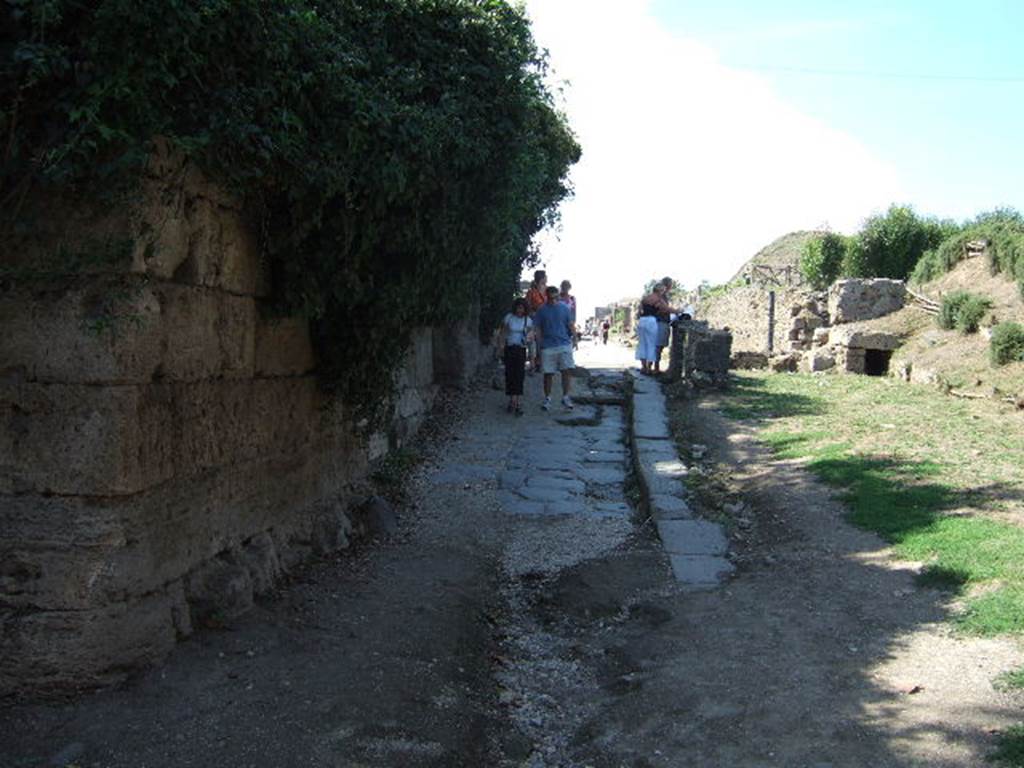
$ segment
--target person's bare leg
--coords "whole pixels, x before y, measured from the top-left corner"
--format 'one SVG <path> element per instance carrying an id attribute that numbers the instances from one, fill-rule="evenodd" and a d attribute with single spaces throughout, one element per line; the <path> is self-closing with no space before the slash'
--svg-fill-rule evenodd
<path id="1" fill-rule="evenodd" d="M 571 373 L 568 369 L 561 372 L 561 381 L 563 394 L 564 398 L 570 396 L 571 384 Z"/>
<path id="2" fill-rule="evenodd" d="M 544 373 L 543 376 L 543 388 L 545 397 L 550 397 L 551 392 L 553 383 L 554 374 Z"/>

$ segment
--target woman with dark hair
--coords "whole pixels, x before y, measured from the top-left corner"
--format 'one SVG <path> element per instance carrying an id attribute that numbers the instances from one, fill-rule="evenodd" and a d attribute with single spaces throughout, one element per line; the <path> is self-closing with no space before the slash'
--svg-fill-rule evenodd
<path id="1" fill-rule="evenodd" d="M 526 299 L 518 298 L 513 302 L 512 311 L 503 319 L 499 332 L 499 343 L 503 351 L 506 391 L 508 398 L 507 411 L 521 417 L 523 413 L 520 399 L 523 393 L 528 343 L 533 334 L 533 322 L 528 313 L 528 305 Z"/>

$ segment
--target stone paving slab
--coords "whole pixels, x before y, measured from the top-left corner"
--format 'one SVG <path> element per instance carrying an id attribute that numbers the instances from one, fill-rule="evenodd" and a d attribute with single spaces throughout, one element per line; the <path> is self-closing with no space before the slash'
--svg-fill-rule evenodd
<path id="1" fill-rule="evenodd" d="M 692 555 L 669 555 L 670 562 L 675 578 L 684 588 L 693 589 L 711 589 L 719 586 L 720 582 L 734 571 L 734 567 L 726 558 L 718 556 Z"/>
<path id="2" fill-rule="evenodd" d="M 686 501 L 678 495 L 656 494 L 651 496 L 649 501 L 652 517 L 656 520 L 670 520 L 693 519 L 693 513 Z"/>
<path id="3" fill-rule="evenodd" d="M 622 464 L 626 461 L 626 456 L 625 452 L 604 451 L 592 450 L 586 453 L 583 457 L 585 464 L 592 465 L 615 464 Z"/>
<path id="4" fill-rule="evenodd" d="M 603 484 L 621 484 L 625 482 L 626 476 L 626 472 L 624 468 L 619 466 L 614 467 L 609 466 L 597 468 L 585 468 L 581 470 L 579 474 L 580 478 L 588 483 Z"/>
<path id="5" fill-rule="evenodd" d="M 585 483 L 581 480 L 567 478 L 549 474 L 536 474 L 528 478 L 526 485 L 531 488 L 543 488 L 581 494 L 585 492 Z M 580 476 L 585 477 L 582 473 L 584 469 Z"/>
<path id="6" fill-rule="evenodd" d="M 627 503 L 619 501 L 603 501 L 594 505 L 595 512 L 598 516 L 617 517 L 629 517 L 632 513 L 632 509 Z"/>
<path id="7" fill-rule="evenodd" d="M 516 494 L 526 499 L 545 503 L 552 502 L 564 502 L 569 500 L 574 494 L 568 491 L 562 489 L 526 486 L 515 491 Z"/>
<path id="8" fill-rule="evenodd" d="M 688 555 L 723 555 L 727 550 L 727 541 L 721 525 L 703 520 L 659 520 L 656 524 L 665 550 L 671 554 Z"/>
<path id="9" fill-rule="evenodd" d="M 461 484 L 469 482 L 493 481 L 498 473 L 496 469 L 477 465 L 465 464 L 458 464 L 433 473 L 430 477 L 430 482 L 436 485 L 455 484 Z"/>
<path id="10" fill-rule="evenodd" d="M 673 461 L 678 459 L 678 453 L 674 444 L 670 441 L 658 439 L 638 438 L 634 441 L 635 450 L 638 458 L 643 461 L 655 462 L 658 461 Z"/>
<path id="11" fill-rule="evenodd" d="M 686 491 L 682 482 L 689 473 L 685 464 L 679 457 L 669 429 L 668 416 L 663 394 L 657 381 L 633 373 L 631 440 L 634 450 L 633 461 L 648 508 L 655 521 L 661 539 L 670 560 L 675 578 L 686 589 L 713 588 L 735 569 L 723 555 L 727 552 L 728 542 L 722 526 L 712 522 L 694 519 L 686 500 Z"/>
<path id="12" fill-rule="evenodd" d="M 527 477 L 527 473 L 523 470 L 508 469 L 500 472 L 499 477 L 499 484 L 501 488 L 508 489 L 515 489 L 525 484 Z"/>

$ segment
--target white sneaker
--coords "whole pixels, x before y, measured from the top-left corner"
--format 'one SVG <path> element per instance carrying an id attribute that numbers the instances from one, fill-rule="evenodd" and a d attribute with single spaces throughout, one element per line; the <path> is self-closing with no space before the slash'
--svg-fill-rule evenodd
<path id="1" fill-rule="evenodd" d="M 545 397 L 541 406 L 544 411 L 550 410 L 551 406 L 551 397 Z"/>
<path id="2" fill-rule="evenodd" d="M 573 410 L 574 406 L 570 396 L 566 395 L 562 399 L 562 404 L 565 408 L 569 410 Z"/>

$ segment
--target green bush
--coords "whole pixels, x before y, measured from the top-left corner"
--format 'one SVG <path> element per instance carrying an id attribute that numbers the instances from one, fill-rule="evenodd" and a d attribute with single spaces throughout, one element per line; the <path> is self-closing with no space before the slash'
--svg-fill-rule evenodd
<path id="1" fill-rule="evenodd" d="M 851 240 L 844 256 L 841 273 L 849 277 L 879 277 L 899 279 L 906 279 L 926 252 L 937 247 L 942 241 L 958 231 L 957 225 L 952 222 L 920 217 L 908 206 L 892 205 L 885 214 L 878 214 L 867 219 L 859 232 Z"/>
<path id="2" fill-rule="evenodd" d="M 961 333 L 968 334 L 977 332 L 981 321 L 987 311 L 991 308 L 992 304 L 990 300 L 984 297 L 961 290 L 952 292 L 942 298 L 937 321 L 940 327 L 947 330 L 958 329 Z"/>
<path id="3" fill-rule="evenodd" d="M 848 245 L 848 239 L 839 234 L 827 233 L 822 236 L 812 239 L 805 244 L 800 260 L 799 267 L 803 277 L 815 290 L 824 290 L 839 276 Z"/>
<path id="4" fill-rule="evenodd" d="M 1017 323 L 1002 323 L 994 327 L 990 343 L 990 358 L 993 365 L 998 366 L 1019 361 L 1024 361 L 1024 325 Z"/>
<path id="5" fill-rule="evenodd" d="M 989 299 L 976 295 L 971 295 L 961 306 L 955 325 L 956 329 L 964 334 L 976 333 L 985 314 L 991 307 L 992 303 Z"/>
<path id="6" fill-rule="evenodd" d="M 990 267 L 993 273 L 1001 273 L 1017 281 L 1024 296 L 1024 216 L 1011 209 L 999 209 L 980 214 L 956 233 L 942 241 L 938 247 L 925 254 L 914 269 L 910 279 L 917 284 L 925 283 L 946 273 L 965 257 L 967 242 L 980 240 L 987 241 Z"/>
<path id="7" fill-rule="evenodd" d="M 961 307 L 970 298 L 970 294 L 965 291 L 954 291 L 942 297 L 940 308 L 937 318 L 937 322 L 940 328 L 947 330 L 951 330 L 955 328 Z"/>
<path id="8" fill-rule="evenodd" d="M 83 200 L 105 195 L 108 205 L 118 205 L 144 171 L 159 136 L 243 200 L 271 269 L 277 310 L 313 320 L 324 380 L 354 404 L 380 411 L 413 326 L 452 322 L 481 300 L 485 322 L 507 306 L 523 266 L 533 260 L 532 236 L 557 218 L 557 204 L 570 193 L 566 174 L 580 149 L 545 84 L 546 57 L 535 45 L 524 9 L 503 0 L 8 0 L 0 9 L 0 237 L 34 226 L 30 201 L 69 196 Z"/>

